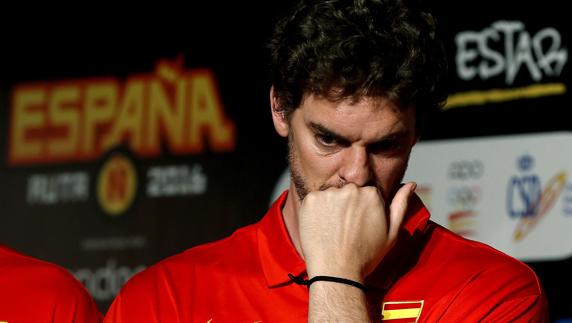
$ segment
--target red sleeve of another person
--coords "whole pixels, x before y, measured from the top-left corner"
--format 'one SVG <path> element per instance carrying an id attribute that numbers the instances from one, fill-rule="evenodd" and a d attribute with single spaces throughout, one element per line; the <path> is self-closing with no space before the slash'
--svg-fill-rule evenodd
<path id="1" fill-rule="evenodd" d="M 64 269 L 56 265 L 39 260 L 20 254 L 0 245 L 0 322 L 15 323 L 23 322 L 46 323 L 94 323 L 101 322 L 102 317 L 95 303 L 83 285 Z"/>

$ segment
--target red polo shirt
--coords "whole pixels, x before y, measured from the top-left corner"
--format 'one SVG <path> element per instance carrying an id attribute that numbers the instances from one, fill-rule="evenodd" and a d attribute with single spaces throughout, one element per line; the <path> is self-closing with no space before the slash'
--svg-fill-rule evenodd
<path id="1" fill-rule="evenodd" d="M 231 236 L 220 241 L 196 247 L 162 261 L 132 278 L 118 295 L 106 316 L 104 322 L 285 322 L 307 322 L 308 290 L 291 282 L 287 274 L 304 275 L 305 264 L 293 247 L 282 218 L 281 208 L 286 198 L 285 192 L 275 203 L 259 223 L 239 229 Z M 412 207 L 396 246 L 367 280 L 369 300 L 377 300 L 373 312 L 387 322 L 446 321 L 513 321 L 519 319 L 527 321 L 542 321 L 546 314 L 546 301 L 536 276 L 526 265 L 485 245 L 464 239 L 430 221 L 428 211 L 417 201 Z"/>
<path id="2" fill-rule="evenodd" d="M 0 245 L 0 322 L 5 323 L 92 323 L 101 322 L 102 317 L 94 302 L 81 283 L 61 267 L 20 254 Z"/>

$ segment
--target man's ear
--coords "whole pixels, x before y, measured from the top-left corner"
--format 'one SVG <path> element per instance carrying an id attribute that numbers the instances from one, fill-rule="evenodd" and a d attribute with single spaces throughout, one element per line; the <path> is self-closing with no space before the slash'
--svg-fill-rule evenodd
<path id="1" fill-rule="evenodd" d="M 270 90 L 270 104 L 272 117 L 274 126 L 278 134 L 283 137 L 287 137 L 289 132 L 289 123 L 286 116 L 284 111 L 281 107 L 279 100 L 276 96 L 274 90 L 273 85 Z"/>

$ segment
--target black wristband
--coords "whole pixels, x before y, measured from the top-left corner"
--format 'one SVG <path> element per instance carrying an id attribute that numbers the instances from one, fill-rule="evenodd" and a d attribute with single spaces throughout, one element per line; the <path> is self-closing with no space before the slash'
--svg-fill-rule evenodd
<path id="1" fill-rule="evenodd" d="M 317 281 L 324 281 L 340 283 L 348 285 L 353 286 L 360 289 L 365 292 L 367 290 L 366 286 L 358 282 L 351 280 L 343 278 L 330 276 L 315 276 L 309 280 L 305 280 L 300 277 L 293 276 L 292 274 L 288 274 L 290 280 L 299 285 L 304 285 L 309 288 L 311 284 Z"/>

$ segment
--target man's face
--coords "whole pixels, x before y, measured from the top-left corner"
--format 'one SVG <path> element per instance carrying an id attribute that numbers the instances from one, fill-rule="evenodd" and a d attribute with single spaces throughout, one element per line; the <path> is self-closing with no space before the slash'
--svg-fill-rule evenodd
<path id="1" fill-rule="evenodd" d="M 377 186 L 384 200 L 391 199 L 399 185 L 406 169 L 411 149 L 416 142 L 415 113 L 414 109 L 399 109 L 388 100 L 383 98 L 365 98 L 355 103 L 349 100 L 334 102 L 311 95 L 305 98 L 301 105 L 291 115 L 289 120 L 274 120 L 277 131 L 282 135 L 288 137 L 289 145 L 289 159 L 294 192 L 301 201 L 311 191 L 324 190 L 330 187 L 339 187 L 352 182 L 358 186 Z"/>

